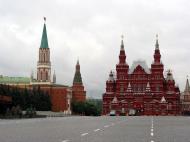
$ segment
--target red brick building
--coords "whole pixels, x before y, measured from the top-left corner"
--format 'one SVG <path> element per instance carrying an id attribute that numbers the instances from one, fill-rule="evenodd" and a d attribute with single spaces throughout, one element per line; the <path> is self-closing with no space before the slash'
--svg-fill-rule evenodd
<path id="1" fill-rule="evenodd" d="M 116 75 L 111 71 L 109 75 L 109 79 L 106 82 L 106 91 L 103 95 L 103 115 L 109 115 L 111 111 L 115 111 L 118 116 L 119 114 L 126 115 L 130 114 L 143 115 L 180 115 L 180 92 L 179 88 L 175 84 L 175 82 L 171 71 L 169 70 L 166 77 L 163 76 L 164 66 L 161 60 L 161 56 L 159 46 L 158 39 L 156 39 L 155 50 L 154 49 L 153 62 L 149 69 L 145 61 L 137 61 L 133 62 L 132 66 L 130 68 L 126 61 L 126 57 L 123 40 L 121 42 L 121 47 L 119 57 L 119 62 L 116 66 Z"/>

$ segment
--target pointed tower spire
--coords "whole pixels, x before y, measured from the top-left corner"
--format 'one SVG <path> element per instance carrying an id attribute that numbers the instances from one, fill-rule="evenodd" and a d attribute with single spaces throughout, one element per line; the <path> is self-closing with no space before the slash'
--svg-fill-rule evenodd
<path id="1" fill-rule="evenodd" d="M 159 46 L 158 39 L 158 34 L 156 34 L 156 39 L 155 50 L 159 50 Z"/>
<path id="2" fill-rule="evenodd" d="M 43 31 L 42 35 L 40 48 L 49 48 L 47 35 L 46 26 L 46 17 L 44 17 L 44 24 Z"/>
<path id="3" fill-rule="evenodd" d="M 159 48 L 158 37 L 158 36 L 157 34 L 156 37 L 156 42 L 155 46 L 154 59 L 154 63 L 158 64 L 162 62 L 160 62 L 161 56 Z"/>
<path id="4" fill-rule="evenodd" d="M 126 57 L 124 48 L 124 44 L 123 40 L 124 36 L 122 34 L 121 39 L 122 37 L 121 41 L 121 45 L 119 59 L 119 63 L 121 64 L 125 64 L 126 62 Z"/>
<path id="5" fill-rule="evenodd" d="M 75 73 L 74 79 L 73 80 L 73 84 L 76 83 L 84 84 L 82 82 L 82 79 L 80 71 L 80 67 L 79 60 L 77 60 L 76 68 Z"/>
<path id="6" fill-rule="evenodd" d="M 125 36 L 121 35 L 121 50 L 124 50 L 124 42 L 123 41 L 124 37 Z"/>
<path id="7" fill-rule="evenodd" d="M 186 84 L 184 92 L 190 92 L 190 88 L 189 84 L 188 75 L 187 77 Z"/>

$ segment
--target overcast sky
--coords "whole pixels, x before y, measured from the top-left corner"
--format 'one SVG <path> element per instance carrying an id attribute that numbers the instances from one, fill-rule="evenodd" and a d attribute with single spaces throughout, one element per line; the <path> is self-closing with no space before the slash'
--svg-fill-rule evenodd
<path id="1" fill-rule="evenodd" d="M 124 34 L 124 41 L 127 58 L 127 63 L 131 66 L 132 62 L 139 59 L 145 60 L 149 67 L 153 60 L 154 47 L 155 43 L 155 34 L 159 35 L 160 48 L 165 70 L 172 69 L 176 83 L 180 85 L 180 90 L 183 91 L 187 75 L 190 75 L 190 0 L 35 0 L 0 0 L 0 74 L 10 76 L 29 76 L 32 70 L 36 73 L 37 60 L 43 28 L 43 17 L 46 17 L 48 39 L 51 52 L 52 72 L 55 70 L 57 77 L 57 82 L 63 84 L 71 86 L 72 84 L 76 63 L 78 56 L 80 61 L 82 78 L 88 95 L 95 98 L 100 98 L 105 91 L 105 81 L 107 80 L 110 70 L 115 70 L 115 66 L 118 62 L 118 58 L 120 47 L 121 35 Z"/>

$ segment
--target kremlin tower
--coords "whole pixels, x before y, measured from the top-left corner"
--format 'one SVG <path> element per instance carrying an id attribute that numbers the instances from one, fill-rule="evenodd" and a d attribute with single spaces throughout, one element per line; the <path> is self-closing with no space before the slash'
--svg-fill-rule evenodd
<path id="1" fill-rule="evenodd" d="M 72 100 L 75 101 L 79 101 L 84 102 L 86 99 L 86 91 L 84 91 L 84 88 L 81 75 L 80 70 L 80 66 L 79 61 L 78 59 L 76 66 L 75 73 L 73 81 L 72 92 Z"/>
<path id="2" fill-rule="evenodd" d="M 41 44 L 39 50 L 39 58 L 37 66 L 37 81 L 40 82 L 47 83 L 51 83 L 51 68 L 50 55 L 50 51 L 48 43 L 47 33 L 46 28 L 46 23 L 44 22 L 43 32 L 42 35 Z M 44 20 L 45 21 L 46 21 L 45 17 Z"/>

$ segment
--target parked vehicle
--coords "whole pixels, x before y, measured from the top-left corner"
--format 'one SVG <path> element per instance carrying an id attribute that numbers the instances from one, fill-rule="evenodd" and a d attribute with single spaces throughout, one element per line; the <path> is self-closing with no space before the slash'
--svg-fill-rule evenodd
<path id="1" fill-rule="evenodd" d="M 129 116 L 134 116 L 136 114 L 136 110 L 134 109 L 129 109 Z"/>
<path id="2" fill-rule="evenodd" d="M 110 112 L 110 116 L 116 116 L 116 111 L 115 110 L 111 110 Z"/>

